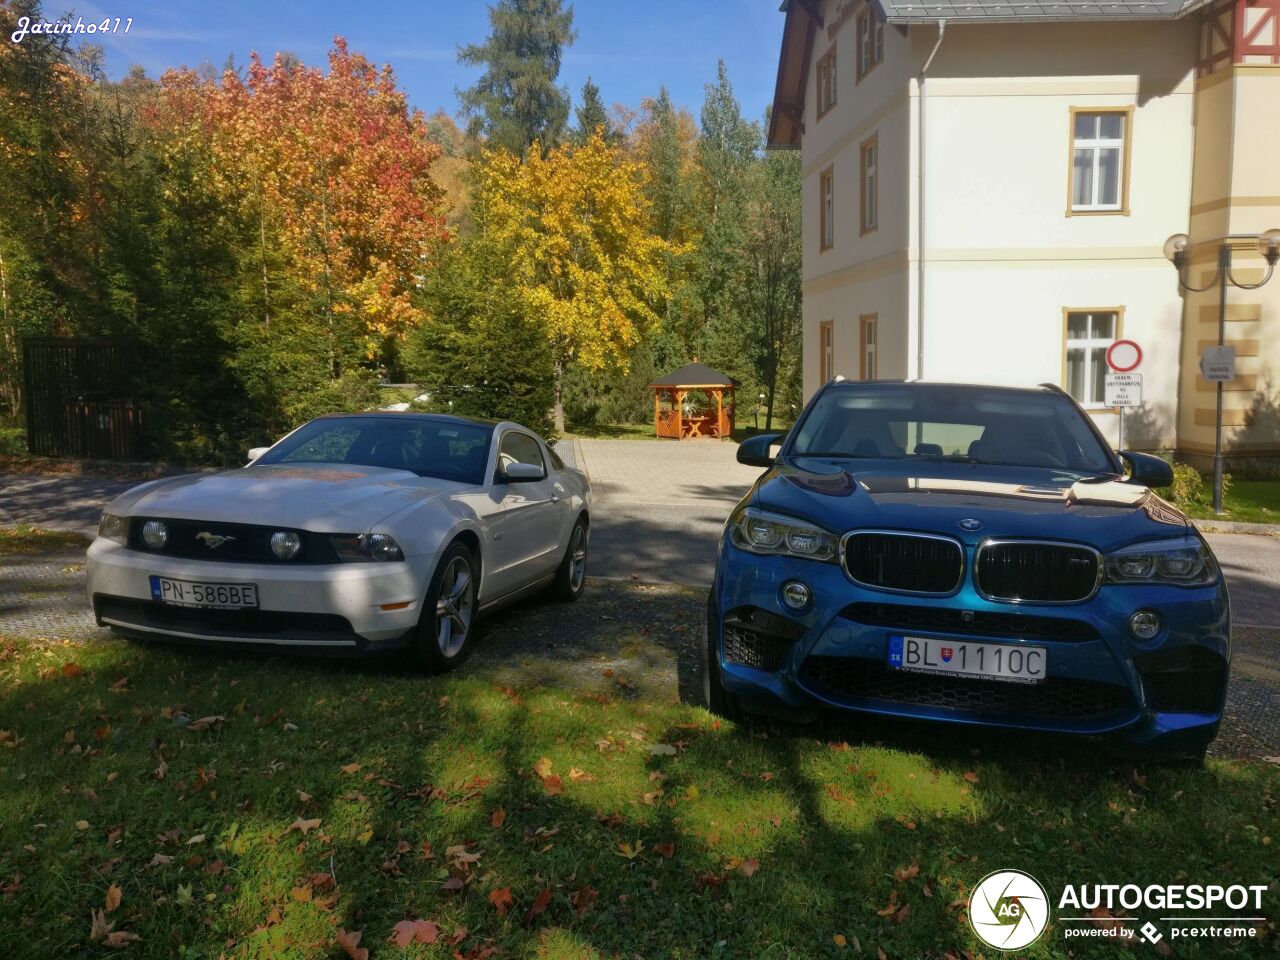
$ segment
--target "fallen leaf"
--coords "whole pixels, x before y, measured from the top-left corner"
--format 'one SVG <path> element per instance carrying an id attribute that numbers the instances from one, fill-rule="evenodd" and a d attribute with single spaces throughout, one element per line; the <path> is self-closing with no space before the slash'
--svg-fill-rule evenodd
<path id="1" fill-rule="evenodd" d="M 303 791 L 298 791 L 298 798 L 301 803 L 308 803 L 312 799 L 312 795 Z"/>
<path id="2" fill-rule="evenodd" d="M 186 842 L 187 845 L 192 845 L 201 843 L 205 841 L 206 837 L 204 834 L 196 834 L 189 838 Z"/>
<path id="3" fill-rule="evenodd" d="M 618 843 L 618 849 L 615 854 L 629 860 L 633 860 L 642 852 L 645 847 L 643 841 L 637 840 L 634 845 L 629 843 L 623 842 Z"/>
<path id="4" fill-rule="evenodd" d="M 553 768 L 551 760 L 544 756 L 539 759 L 533 766 L 533 771 L 539 778 L 544 779 L 550 776 Z"/>
<path id="5" fill-rule="evenodd" d="M 835 934 L 832 939 L 835 945 L 840 948 L 845 948 L 847 945 L 847 940 L 845 936 L 841 934 Z"/>
<path id="6" fill-rule="evenodd" d="M 660 756 L 666 756 L 675 755 L 677 752 L 676 747 L 663 743 L 650 744 L 648 748 L 651 755 Z"/>
<path id="7" fill-rule="evenodd" d="M 306 885 L 292 888 L 291 893 L 292 899 L 297 902 L 311 902 L 313 899 L 313 889 L 310 883 Z"/>
<path id="8" fill-rule="evenodd" d="M 221 715 L 213 715 L 200 718 L 187 724 L 186 730 L 190 732 L 201 732 L 222 723 L 226 718 Z"/>
<path id="9" fill-rule="evenodd" d="M 666 859 L 670 859 L 674 857 L 675 853 L 675 844 L 669 841 L 659 842 L 654 844 L 652 849 L 657 853 Z"/>
<path id="10" fill-rule="evenodd" d="M 538 894 L 533 904 L 527 912 L 524 918 L 524 923 L 527 925 L 536 917 L 544 912 L 550 904 L 552 897 L 551 890 L 544 888 Z"/>
<path id="11" fill-rule="evenodd" d="M 191 903 L 193 896 L 193 889 L 191 884 L 183 885 L 180 884 L 177 889 L 175 900 L 180 905 L 185 905 Z"/>
<path id="12" fill-rule="evenodd" d="M 978 775 L 973 771 L 966 771 L 963 775 L 963 779 L 969 783 L 976 784 L 979 780 Z"/>
<path id="13" fill-rule="evenodd" d="M 558 776 L 550 775 L 542 779 L 543 785 L 547 794 L 551 796 L 557 796 L 563 793 L 563 780 Z"/>
<path id="14" fill-rule="evenodd" d="M 339 926 L 336 937 L 336 942 L 344 951 L 351 960 L 368 960 L 369 952 L 367 948 L 358 947 L 362 936 L 362 931 L 347 931 Z"/>
<path id="15" fill-rule="evenodd" d="M 104 910 L 91 910 L 91 927 L 89 938 L 91 942 L 102 942 L 112 929 L 113 924 L 106 920 Z"/>
<path id="16" fill-rule="evenodd" d="M 122 891 L 120 887 L 113 883 L 108 889 L 105 896 L 104 904 L 105 912 L 109 913 L 113 912 L 120 906 L 122 898 Z"/>
<path id="17" fill-rule="evenodd" d="M 172 861 L 172 857 L 164 854 L 156 853 L 148 865 L 149 867 L 153 867 L 167 865 Z"/>
<path id="18" fill-rule="evenodd" d="M 142 938 L 138 935 L 134 933 L 126 931 L 114 931 L 107 934 L 103 942 L 105 945 L 114 949 L 122 949 L 132 942 L 140 942 Z"/>
<path id="19" fill-rule="evenodd" d="M 490 826 L 495 829 L 502 827 L 506 817 L 506 813 L 504 808 L 498 808 L 490 815 Z"/>
<path id="20" fill-rule="evenodd" d="M 282 920 L 282 915 L 280 909 L 277 907 L 272 907 L 268 913 L 265 921 L 268 926 L 279 924 Z"/>
<path id="21" fill-rule="evenodd" d="M 572 898 L 572 903 L 574 907 L 579 913 L 583 913 L 592 906 L 598 897 L 598 891 L 588 885 L 575 892 Z"/>
<path id="22" fill-rule="evenodd" d="M 90 825 L 87 820 L 79 820 L 75 822 L 75 828 L 80 831 L 83 831 L 89 829 Z"/>
<path id="23" fill-rule="evenodd" d="M 514 903 L 509 886 L 490 891 L 488 898 L 490 902 L 494 907 L 499 917 L 505 917 L 509 908 Z"/>
<path id="24" fill-rule="evenodd" d="M 75 678 L 80 676 L 85 672 L 82 666 L 73 662 L 67 662 L 62 665 L 61 669 L 61 673 L 64 678 Z"/>
<path id="25" fill-rule="evenodd" d="M 593 775 L 577 768 L 571 768 L 569 772 L 569 777 L 572 782 L 593 782 L 597 779 Z"/>
<path id="26" fill-rule="evenodd" d="M 412 943 L 433 944 L 437 942 L 440 932 L 438 925 L 434 922 L 429 920 L 404 920 L 395 925 L 390 941 L 398 947 L 405 947 Z"/>
<path id="27" fill-rule="evenodd" d="M 342 773 L 349 774 L 353 774 L 359 771 L 363 766 L 359 763 L 351 763 L 340 768 Z"/>
<path id="28" fill-rule="evenodd" d="M 754 876 L 759 869 L 760 865 L 759 859 L 752 859 L 744 860 L 737 868 L 740 874 L 748 878 Z"/>
<path id="29" fill-rule="evenodd" d="M 913 860 L 908 867 L 898 867 L 895 871 L 895 879 L 900 882 L 915 878 L 919 872 L 919 866 L 917 861 Z"/>
<path id="30" fill-rule="evenodd" d="M 321 818 L 307 819 L 299 817 L 286 829 L 286 834 L 297 830 L 304 835 L 321 825 Z"/>

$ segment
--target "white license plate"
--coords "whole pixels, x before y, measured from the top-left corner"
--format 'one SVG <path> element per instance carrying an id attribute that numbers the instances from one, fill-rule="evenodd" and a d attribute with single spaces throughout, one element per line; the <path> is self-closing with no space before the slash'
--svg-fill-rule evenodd
<path id="1" fill-rule="evenodd" d="M 152 575 L 150 579 L 150 587 L 153 600 L 176 606 L 205 609 L 254 609 L 259 607 L 257 584 L 213 582 L 182 580 Z"/>
<path id="2" fill-rule="evenodd" d="M 1047 673 L 1047 653 L 1044 647 L 948 640 L 892 635 L 889 639 L 887 662 L 890 667 L 913 672 L 948 675 L 958 675 L 1022 683 L 1038 683 L 1045 680 Z"/>

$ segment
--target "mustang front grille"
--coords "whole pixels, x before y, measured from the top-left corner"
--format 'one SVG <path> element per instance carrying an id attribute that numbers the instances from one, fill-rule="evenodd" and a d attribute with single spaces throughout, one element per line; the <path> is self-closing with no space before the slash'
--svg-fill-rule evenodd
<path id="1" fill-rule="evenodd" d="M 138 517 L 130 519 L 128 544 L 131 549 L 164 556 L 221 562 L 242 562 L 280 564 L 337 563 L 339 559 L 327 535 L 298 531 L 302 545 L 297 557 L 282 561 L 271 552 L 270 540 L 273 533 L 291 528 L 276 526 L 230 523 L 217 523 L 180 519 Z M 162 519 L 168 530 L 168 539 L 163 549 L 155 550 L 146 545 L 142 536 L 143 527 L 149 519 Z"/>
<path id="2" fill-rule="evenodd" d="M 140 630 L 194 634 L 203 637 L 232 639 L 241 638 L 272 640 L 351 642 L 358 639 L 347 619 L 336 614 L 306 613 L 251 609 L 241 610 L 216 610 L 183 608 L 145 600 L 112 596 L 96 595 L 93 599 L 96 615 L 126 628 L 135 627 Z"/>
<path id="3" fill-rule="evenodd" d="M 1050 678 L 1036 685 L 970 678 L 913 673 L 889 667 L 876 660 L 816 656 L 807 658 L 801 672 L 802 680 L 814 689 L 843 698 L 952 710 L 979 719 L 1016 719 L 1023 717 L 1054 721 L 1095 720 L 1130 712 L 1135 704 L 1127 687 L 1069 678 Z"/>
<path id="4" fill-rule="evenodd" d="M 962 547 L 958 541 L 944 537 L 893 531 L 856 531 L 846 535 L 842 543 L 843 562 L 847 575 L 859 585 L 899 592 L 942 595 L 954 592 L 960 586 L 964 564 Z"/>
<path id="5" fill-rule="evenodd" d="M 865 625 L 884 627 L 905 632 L 914 630 L 969 635 L 982 637 L 1079 642 L 1099 639 L 1098 631 L 1088 622 L 1080 620 L 1009 613 L 899 604 L 871 603 L 856 603 L 845 608 L 841 614 L 845 619 Z"/>
<path id="6" fill-rule="evenodd" d="M 975 586 L 984 597 L 995 601 L 1045 603 L 1068 603 L 1084 601 L 1093 596 L 1099 585 L 1100 555 L 1091 548 L 1069 544 L 1039 541 L 986 541 L 979 547 L 975 568 Z"/>

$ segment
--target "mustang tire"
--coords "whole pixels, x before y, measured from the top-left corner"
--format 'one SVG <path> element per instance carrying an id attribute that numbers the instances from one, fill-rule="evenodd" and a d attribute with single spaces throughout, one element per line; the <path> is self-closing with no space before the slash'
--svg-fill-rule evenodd
<path id="1" fill-rule="evenodd" d="M 589 537 L 589 524 L 585 517 L 579 517 L 572 531 L 563 560 L 557 571 L 555 580 L 551 588 L 553 594 L 559 599 L 570 602 L 575 601 L 580 597 L 584 589 Z"/>
<path id="2" fill-rule="evenodd" d="M 478 561 L 464 544 L 455 542 L 442 555 L 427 591 L 413 647 L 417 661 L 427 670 L 438 673 L 454 669 L 470 655 L 476 633 L 478 606 L 476 599 Z"/>

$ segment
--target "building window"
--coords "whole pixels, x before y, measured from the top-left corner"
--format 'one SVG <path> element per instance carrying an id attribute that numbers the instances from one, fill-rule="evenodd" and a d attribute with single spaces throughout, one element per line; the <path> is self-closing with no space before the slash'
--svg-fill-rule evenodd
<path id="1" fill-rule="evenodd" d="M 1065 354 L 1065 383 L 1067 391 L 1086 408 L 1097 408 L 1105 405 L 1105 376 L 1107 372 L 1106 351 L 1119 336 L 1120 311 L 1116 309 L 1094 311 L 1072 310 L 1066 311 Z"/>
<path id="2" fill-rule="evenodd" d="M 878 359 L 877 342 L 878 314 L 870 314 L 860 316 L 860 378 L 865 381 L 878 379 Z"/>
<path id="3" fill-rule="evenodd" d="M 1072 147 L 1070 189 L 1070 213 L 1127 213 L 1129 132 L 1132 118 L 1130 111 L 1086 111 L 1073 109 L 1071 113 L 1072 123 Z"/>
<path id="4" fill-rule="evenodd" d="M 837 75 L 836 48 L 833 44 L 826 54 L 818 60 L 816 68 L 817 98 L 817 115 L 819 119 L 835 106 L 837 98 Z"/>
<path id="5" fill-rule="evenodd" d="M 860 82 L 876 66 L 882 62 L 884 46 L 884 22 L 875 12 L 869 1 L 859 13 L 856 23 L 857 49 L 856 81 Z"/>
<path id="6" fill-rule="evenodd" d="M 833 321 L 828 320 L 820 323 L 819 365 L 820 371 L 820 383 L 826 383 L 833 378 Z"/>
<path id="7" fill-rule="evenodd" d="M 860 196 L 860 222 L 862 235 L 875 230 L 878 225 L 878 139 L 874 136 L 861 144 L 860 155 L 861 185 Z"/>
<path id="8" fill-rule="evenodd" d="M 820 250 L 824 251 L 830 249 L 834 243 L 834 206 L 833 183 L 833 168 L 829 167 L 820 173 Z"/>

